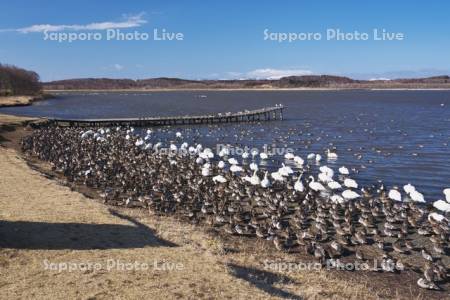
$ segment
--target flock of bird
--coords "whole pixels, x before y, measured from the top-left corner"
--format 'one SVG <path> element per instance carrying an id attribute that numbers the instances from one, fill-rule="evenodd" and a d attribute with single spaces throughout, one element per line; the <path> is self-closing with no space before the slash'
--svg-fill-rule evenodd
<path id="1" fill-rule="evenodd" d="M 153 211 L 168 214 L 177 214 L 195 222 L 200 222 L 219 228 L 229 234 L 255 237 L 271 241 L 278 250 L 290 252 L 303 251 L 323 263 L 353 254 L 360 261 L 366 261 L 370 258 L 377 259 L 380 263 L 374 271 L 387 272 L 398 272 L 411 266 L 404 260 L 411 255 L 416 255 L 421 275 L 417 282 L 418 287 L 436 290 L 448 282 L 448 262 L 450 201 L 450 188 L 443 190 L 444 198 L 433 202 L 425 201 L 424 196 L 411 183 L 401 187 L 386 188 L 382 183 L 362 187 L 352 176 L 353 170 L 344 166 L 334 169 L 324 164 L 324 160 L 337 160 L 338 154 L 333 148 L 321 153 L 311 153 L 303 158 L 290 151 L 284 154 L 285 163 L 270 171 L 263 162 L 271 158 L 267 152 L 255 150 L 245 151 L 239 155 L 233 155 L 230 147 L 224 147 L 216 152 L 195 142 L 189 144 L 183 138 L 183 133 L 174 131 L 168 142 L 157 141 L 151 129 L 140 134 L 133 128 L 93 128 L 89 129 L 46 127 L 35 130 L 22 141 L 22 150 L 50 163 L 55 171 L 60 172 L 71 182 L 80 183 L 99 190 L 104 201 L 110 204 L 149 208 Z"/>

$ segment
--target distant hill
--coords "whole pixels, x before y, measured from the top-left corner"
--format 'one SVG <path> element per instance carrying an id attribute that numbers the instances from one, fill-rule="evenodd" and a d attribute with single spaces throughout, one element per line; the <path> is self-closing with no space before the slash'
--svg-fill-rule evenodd
<path id="1" fill-rule="evenodd" d="M 425 78 L 382 80 L 357 80 L 346 77 L 326 75 L 308 75 L 306 76 L 294 76 L 284 77 L 278 80 L 261 80 L 257 79 L 239 80 L 190 80 L 175 78 L 155 78 L 135 80 L 127 79 L 91 78 L 73 79 L 54 81 L 43 83 L 44 89 L 51 90 L 126 90 L 130 89 L 137 90 L 166 89 L 230 89 L 299 88 L 352 88 L 350 89 L 365 88 L 450 88 L 450 76 L 440 76 Z"/>

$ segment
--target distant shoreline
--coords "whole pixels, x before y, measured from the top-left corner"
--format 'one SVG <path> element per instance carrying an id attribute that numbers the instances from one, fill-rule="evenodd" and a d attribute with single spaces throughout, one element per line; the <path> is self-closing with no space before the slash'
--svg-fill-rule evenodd
<path id="1" fill-rule="evenodd" d="M 166 88 L 144 89 L 79 89 L 61 90 L 57 90 L 53 89 L 45 90 L 46 93 L 75 93 L 88 92 L 92 93 L 99 92 L 103 93 L 126 92 L 138 92 L 142 93 L 151 92 L 165 92 L 188 91 L 202 92 L 221 91 L 265 91 L 269 92 L 284 91 L 351 91 L 355 90 L 372 91 L 446 91 L 450 90 L 450 86 L 449 88 L 366 88 L 360 87 L 362 88 Z"/>

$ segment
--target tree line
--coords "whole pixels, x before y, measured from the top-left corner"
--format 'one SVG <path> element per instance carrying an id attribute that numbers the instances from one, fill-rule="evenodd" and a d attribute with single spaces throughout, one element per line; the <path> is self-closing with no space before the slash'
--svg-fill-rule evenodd
<path id="1" fill-rule="evenodd" d="M 39 76 L 36 72 L 28 70 L 23 69 L 12 65 L 0 64 L 0 96 L 27 95 L 35 95 L 40 93 L 42 89 Z"/>

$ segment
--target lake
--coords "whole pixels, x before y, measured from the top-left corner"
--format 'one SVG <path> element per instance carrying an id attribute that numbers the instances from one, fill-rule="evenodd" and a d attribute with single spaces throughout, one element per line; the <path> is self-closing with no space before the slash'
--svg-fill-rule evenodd
<path id="1" fill-rule="evenodd" d="M 267 145 L 292 149 L 305 159 L 308 153 L 320 153 L 324 158 L 320 165 L 326 164 L 335 169 L 344 165 L 353 169 L 351 177 L 355 179 L 362 185 L 367 185 L 381 179 L 389 188 L 395 185 L 402 186 L 409 182 L 425 195 L 426 200 L 433 201 L 443 197 L 442 190 L 450 185 L 450 91 L 378 91 L 354 90 L 350 91 L 197 91 L 126 93 L 94 93 L 60 94 L 57 98 L 36 102 L 32 106 L 0 108 L 0 113 L 6 113 L 30 116 L 69 118 L 96 118 L 166 116 L 190 114 L 194 115 L 261 108 L 281 103 L 285 106 L 284 120 L 249 124 L 228 124 L 164 128 L 154 129 L 154 139 L 165 141 L 172 139 L 174 131 L 180 131 L 187 142 L 198 142 L 213 147 L 218 143 L 253 147 Z M 325 150 L 329 148 L 337 148 L 338 160 L 326 161 Z M 276 156 L 266 164 L 272 168 L 285 160 Z"/>

